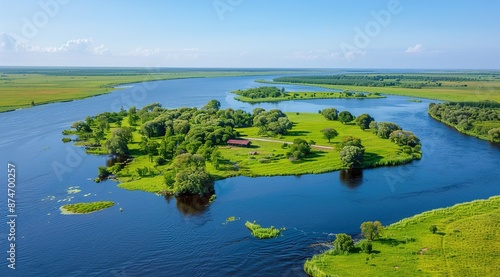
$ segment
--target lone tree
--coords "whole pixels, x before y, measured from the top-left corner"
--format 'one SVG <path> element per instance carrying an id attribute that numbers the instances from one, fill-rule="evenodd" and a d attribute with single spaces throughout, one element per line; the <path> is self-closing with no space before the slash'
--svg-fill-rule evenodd
<path id="1" fill-rule="evenodd" d="M 434 234 L 436 233 L 438 229 L 436 225 L 432 225 L 429 227 L 429 231 L 433 234 Z"/>
<path id="2" fill-rule="evenodd" d="M 354 116 L 348 111 L 343 111 L 339 113 L 338 117 L 339 121 L 340 121 L 344 124 L 353 120 L 354 120 Z"/>
<path id="3" fill-rule="evenodd" d="M 337 253 L 346 254 L 354 250 L 354 243 L 352 237 L 344 233 L 336 234 L 336 238 L 333 244 Z"/>
<path id="4" fill-rule="evenodd" d="M 321 130 L 322 134 L 323 132 L 323 137 L 329 140 L 327 141 L 330 142 L 332 138 L 334 138 L 340 134 L 333 128 L 326 128 Z"/>
<path id="5" fill-rule="evenodd" d="M 362 222 L 360 229 L 364 237 L 370 241 L 371 241 L 381 236 L 383 229 L 383 227 L 380 221 L 376 221 L 372 222 L 373 221 Z"/>

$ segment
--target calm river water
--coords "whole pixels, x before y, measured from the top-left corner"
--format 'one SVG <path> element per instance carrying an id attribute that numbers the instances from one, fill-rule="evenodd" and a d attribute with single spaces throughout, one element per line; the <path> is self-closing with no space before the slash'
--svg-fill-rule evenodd
<path id="1" fill-rule="evenodd" d="M 278 108 L 286 111 L 315 112 L 326 107 L 349 110 L 354 114 L 369 113 L 378 121 L 393 121 L 421 137 L 424 154 L 422 159 L 405 166 L 365 170 L 353 178 L 334 172 L 329 174 L 263 178 L 237 177 L 216 182 L 217 201 L 206 208 L 148 193 L 127 191 L 117 188 L 114 182 L 93 183 L 98 166 L 106 163 L 107 157 L 84 155 L 84 149 L 61 143 L 61 132 L 73 122 L 104 111 L 114 111 L 134 105 L 140 107 L 153 102 L 161 102 L 164 107 L 201 106 L 211 99 L 218 99 L 224 107 L 251 109 L 258 107 L 234 101 L 227 91 L 258 86 L 253 80 L 262 77 L 233 77 L 229 78 L 187 79 L 133 84 L 110 94 L 78 101 L 52 104 L 0 114 L 0 161 L 4 169 L 0 174 L 4 188 L 0 188 L 0 215 L 7 216 L 7 162 L 15 163 L 17 170 L 16 205 L 16 270 L 7 269 L 7 239 L 9 231 L 7 223 L 0 227 L 0 276 L 304 276 L 302 266 L 305 259 L 325 249 L 320 243 L 331 241 L 339 231 L 357 235 L 361 221 L 379 220 L 386 225 L 422 211 L 500 194 L 500 147 L 459 133 L 430 118 L 426 113 L 429 99 L 418 103 L 407 101 L 407 97 L 391 96 L 385 99 L 363 100 L 309 100 L 257 105 L 264 108 Z M 92 201 L 109 200 L 116 202 L 117 206 L 94 214 L 77 216 L 60 215 L 59 207 L 68 202 Z M 253 238 L 244 226 L 246 220 L 256 220 L 261 224 L 287 228 L 282 237 L 263 241 Z M 284 86 L 289 90 L 321 90 L 294 86 Z M 241 220 L 225 224 L 228 216 L 234 216 Z M 71 194 L 72 187 L 82 191 Z"/>

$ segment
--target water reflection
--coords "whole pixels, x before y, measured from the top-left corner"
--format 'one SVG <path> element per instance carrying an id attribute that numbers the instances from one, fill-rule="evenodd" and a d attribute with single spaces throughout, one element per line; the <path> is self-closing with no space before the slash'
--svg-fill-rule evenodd
<path id="1" fill-rule="evenodd" d="M 343 184 L 350 189 L 354 189 L 358 187 L 362 184 L 363 180 L 363 171 L 360 169 L 349 169 L 345 170 L 341 170 L 339 175 L 341 183 Z"/>
<path id="2" fill-rule="evenodd" d="M 130 161 L 130 159 L 128 156 L 120 155 L 113 155 L 108 159 L 106 161 L 106 166 L 109 167 L 110 167 L 116 164 L 123 164 Z"/>
<path id="3" fill-rule="evenodd" d="M 180 213 L 184 215 L 200 215 L 206 210 L 209 205 L 210 201 L 210 195 L 206 196 L 194 195 L 186 195 L 184 196 L 175 196 L 176 202 L 176 206 Z M 173 196 L 165 196 L 168 204 Z"/>

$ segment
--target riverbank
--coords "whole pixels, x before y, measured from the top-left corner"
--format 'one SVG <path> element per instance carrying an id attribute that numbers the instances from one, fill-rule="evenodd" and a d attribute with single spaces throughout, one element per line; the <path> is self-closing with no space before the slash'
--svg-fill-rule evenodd
<path id="1" fill-rule="evenodd" d="M 335 255 L 331 250 L 305 261 L 304 270 L 311 276 L 424 276 L 432 275 L 442 276 L 493 276 L 500 271 L 500 246 L 497 242 L 500 238 L 498 227 L 500 223 L 500 196 L 495 196 L 485 200 L 479 200 L 455 205 L 451 207 L 428 211 L 400 221 L 385 227 L 383 237 L 373 241 L 373 250 L 371 254 L 359 253 L 353 253 L 345 255 Z M 434 234 L 428 229 L 434 225 L 438 228 Z"/>
<path id="2" fill-rule="evenodd" d="M 291 93 L 289 92 L 284 96 L 276 97 L 254 98 L 246 97 L 238 95 L 234 99 L 242 102 L 251 103 L 256 103 L 275 102 L 297 100 L 327 99 L 374 99 L 385 98 L 385 96 L 370 93 L 357 95 L 358 94 L 347 94 L 339 92 L 295 92 Z"/>
<path id="3" fill-rule="evenodd" d="M 1 67 L 0 72 L 0 96 L 0 112 L 4 112 L 46 104 L 58 102 L 64 102 L 96 96 L 109 93 L 118 89 L 119 85 L 154 81 L 180 79 L 195 78 L 233 77 L 240 76 L 253 76 L 294 73 L 305 71 L 267 70 L 258 71 L 254 70 L 191 70 L 160 68 L 145 69 L 113 68 L 12 68 Z"/>

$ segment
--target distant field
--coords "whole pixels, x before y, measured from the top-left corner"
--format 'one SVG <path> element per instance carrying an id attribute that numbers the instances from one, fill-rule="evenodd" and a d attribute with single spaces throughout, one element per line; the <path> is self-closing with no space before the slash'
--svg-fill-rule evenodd
<path id="1" fill-rule="evenodd" d="M 470 73 L 433 73 L 411 74 L 354 74 L 336 75 L 319 77 L 317 76 L 298 76 L 277 78 L 273 80 L 279 83 L 308 85 L 332 89 L 371 92 L 433 99 L 447 101 L 473 101 L 492 100 L 500 102 L 500 72 L 480 73 Z M 347 76 L 343 79 L 336 76 Z"/>
<path id="2" fill-rule="evenodd" d="M 400 221 L 385 228 L 383 237 L 373 241 L 373 254 L 358 253 L 343 255 L 334 255 L 331 251 L 315 256 L 305 263 L 305 270 L 312 276 L 459 276 L 497 276 L 500 271 L 500 196 L 496 196 L 486 200 L 481 200 L 460 204 L 447 208 L 429 211 Z M 429 229 L 430 225 L 436 225 L 438 229 L 436 233 L 432 234 Z"/>
<path id="3" fill-rule="evenodd" d="M 0 68 L 0 112 L 29 107 L 33 104 L 37 105 L 55 102 L 67 101 L 89 97 L 111 92 L 116 89 L 113 87 L 124 84 L 149 81 L 188 78 L 194 78 L 261 75 L 278 74 L 285 74 L 293 71 L 287 71 L 223 70 L 202 70 L 194 71 L 172 70 L 118 69 L 97 68 L 93 69 L 77 68 L 60 69 L 42 68 L 34 69 L 12 68 Z"/>

